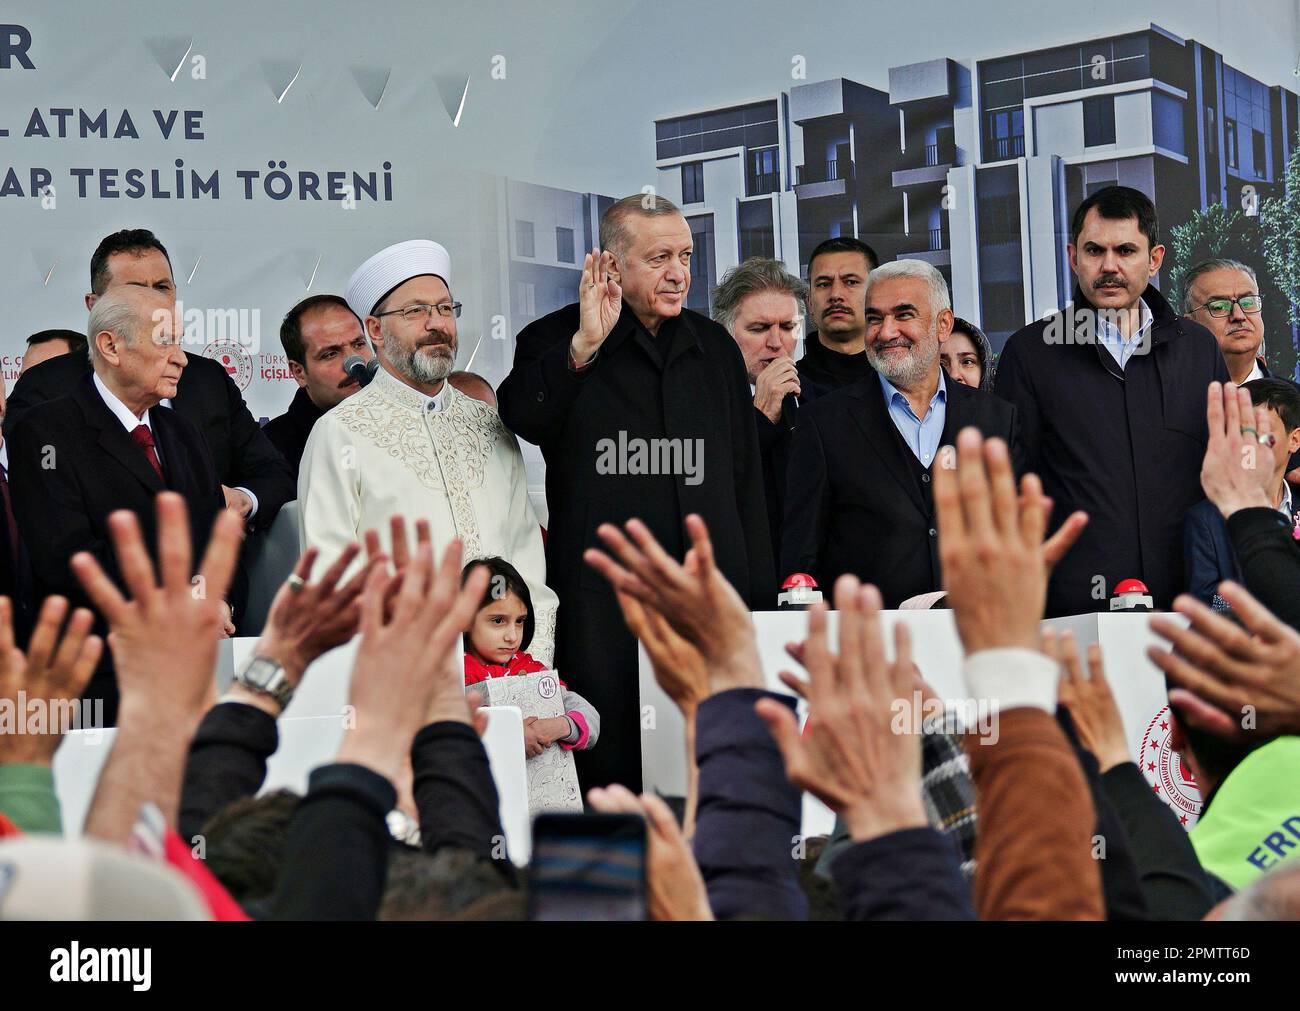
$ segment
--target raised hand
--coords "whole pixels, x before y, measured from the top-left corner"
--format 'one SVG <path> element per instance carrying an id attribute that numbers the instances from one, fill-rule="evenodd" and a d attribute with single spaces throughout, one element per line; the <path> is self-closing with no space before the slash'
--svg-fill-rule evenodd
<path id="1" fill-rule="evenodd" d="M 579 289 L 580 325 L 571 342 L 570 351 L 578 365 L 584 365 L 595 355 L 616 324 L 622 312 L 622 296 L 620 284 L 611 276 L 610 268 L 613 264 L 613 253 L 595 248 L 585 256 Z"/>
<path id="2" fill-rule="evenodd" d="M 644 646 L 651 662 L 656 682 L 688 718 L 692 717 L 698 706 L 709 694 L 707 665 L 698 649 L 678 634 L 657 610 L 624 592 L 617 592 L 616 596 L 628 628 Z"/>
<path id="3" fill-rule="evenodd" d="M 44 705 L 48 715 L 39 733 L 28 727 L 0 733 L 0 764 L 17 763 L 50 765 L 64 733 L 72 726 L 63 716 L 70 713 L 87 686 L 102 652 L 103 643 L 100 637 L 89 634 L 94 622 L 93 613 L 83 607 L 74 611 L 65 632 L 60 637 L 60 630 L 68 610 L 67 598 L 53 596 L 45 599 L 25 655 L 15 644 L 12 625 L 12 605 L 8 597 L 0 597 L 0 700 L 9 701 L 18 720 L 27 719 L 27 705 L 36 702 Z M 27 703 L 19 700 L 21 691 Z"/>
<path id="4" fill-rule="evenodd" d="M 773 361 L 757 377 L 753 401 L 754 405 L 773 424 L 779 422 L 785 398 L 791 394 L 798 396 L 801 391 L 799 374 L 792 358 L 784 357 Z"/>
<path id="5" fill-rule="evenodd" d="M 633 519 L 625 524 L 626 535 L 612 524 L 601 524 L 596 533 L 617 558 L 617 562 L 598 549 L 587 549 L 583 559 L 609 581 L 615 590 L 653 607 L 684 640 L 697 648 L 706 666 L 709 694 L 737 687 L 762 687 L 762 671 L 751 616 L 739 594 L 716 567 L 711 543 L 704 520 L 694 513 L 686 518 L 686 530 L 693 544 L 683 565 L 678 563 L 664 550 L 641 520 Z"/>
<path id="6" fill-rule="evenodd" d="M 449 656 L 473 619 L 488 582 L 488 569 L 477 566 L 462 587 L 460 583 L 462 545 L 458 540 L 451 541 L 435 574 L 431 544 L 421 543 L 402 574 L 390 617 L 385 612 L 386 589 L 391 578 L 379 567 L 372 568 L 362 595 L 361 639 L 352 676 L 350 700 L 356 711 L 356 727 L 348 731 L 336 760 L 362 764 L 396 782 L 414 736 L 449 691 L 460 692 L 460 712 L 465 712 L 463 672 L 457 672 Z"/>
<path id="7" fill-rule="evenodd" d="M 1271 505 L 1273 459 L 1268 447 L 1259 442 L 1259 432 L 1267 432 L 1266 407 L 1253 405 L 1248 391 L 1229 384 L 1214 382 L 1209 385 L 1207 396 L 1207 418 L 1209 436 L 1201 474 L 1201 482 L 1206 495 L 1219 509 L 1225 518 L 1244 508 Z"/>
<path id="8" fill-rule="evenodd" d="M 1044 652 L 1061 667 L 1058 701 L 1068 709 L 1083 746 L 1097 758 L 1101 773 L 1132 759 L 1119 709 L 1105 675 L 1100 647 L 1097 643 L 1090 643 L 1087 652 L 1089 676 L 1083 676 L 1075 634 L 1067 629 L 1058 636 L 1053 629 L 1044 629 L 1042 635 Z"/>
<path id="9" fill-rule="evenodd" d="M 643 815 L 647 823 L 647 872 L 649 917 L 657 921 L 705 921 L 714 919 L 703 879 L 688 842 L 666 803 L 656 795 L 644 794 L 638 797 L 620 784 L 588 791 L 588 802 L 596 812 L 612 814 L 622 813 Z"/>
<path id="10" fill-rule="evenodd" d="M 1039 624 L 1045 609 L 1047 578 L 1043 541 L 1048 519 L 1047 503 L 1036 475 L 1025 475 L 1018 499 L 1007 446 L 1001 439 L 984 440 L 978 430 L 967 428 L 958 433 L 956 467 L 935 467 L 934 488 L 944 585 L 964 649 L 969 654 L 995 648 L 1040 649 Z"/>
<path id="11" fill-rule="evenodd" d="M 108 523 L 122 577 L 131 596 L 125 597 L 89 552 L 77 553 L 71 560 L 72 570 L 110 628 L 108 644 L 113 654 L 121 698 L 117 737 L 99 780 L 85 823 L 85 834 L 120 842 L 125 841 L 143 803 L 155 803 L 172 826 L 176 821 L 185 756 L 197 725 L 213 698 L 217 643 L 222 630 L 224 600 L 242 542 L 243 522 L 232 510 L 222 510 L 215 522 L 198 575 L 192 578 L 192 545 L 184 498 L 173 492 L 163 492 L 156 499 L 159 567 L 156 573 L 134 513 L 120 511 L 110 515 Z"/>
<path id="12" fill-rule="evenodd" d="M 862 586 L 854 576 L 844 575 L 835 583 L 834 600 L 839 616 L 839 652 L 833 652 L 827 644 L 827 608 L 820 602 L 809 611 L 809 636 L 801 654 L 809 675 L 805 692 L 809 705 L 809 724 L 802 736 L 790 708 L 770 698 L 760 699 L 755 708 L 779 745 L 791 783 L 812 793 L 843 817 L 854 840 L 863 841 L 905 828 L 928 825 L 921 794 L 921 726 L 896 722 L 896 699 L 905 701 L 910 713 L 915 677 L 907 626 L 900 621 L 894 626 L 895 661 L 886 661 L 880 616 L 881 598 L 875 586 Z"/>
<path id="13" fill-rule="evenodd" d="M 1219 592 L 1245 626 L 1245 630 L 1188 595 L 1177 597 L 1173 607 L 1191 621 L 1186 629 L 1159 615 L 1151 620 L 1151 629 L 1169 641 L 1174 651 L 1149 646 L 1147 655 L 1177 687 L 1169 692 L 1169 701 L 1186 724 L 1236 742 L 1263 741 L 1280 735 L 1300 733 L 1300 633 L 1276 618 L 1242 586 L 1230 580 L 1219 585 Z"/>
<path id="14" fill-rule="evenodd" d="M 147 711 L 152 717 L 162 712 L 178 720 L 197 722 L 211 700 L 217 643 L 222 631 L 224 598 L 233 573 L 242 539 L 242 521 L 233 511 L 223 510 L 217 518 L 198 574 L 192 578 L 192 551 L 185 499 L 173 492 L 163 492 L 156 499 L 159 565 L 157 575 L 134 514 L 124 510 L 111 514 L 108 523 L 120 569 L 130 597 L 124 596 L 88 551 L 72 556 L 71 568 L 109 627 L 108 644 L 113 654 L 121 699 L 122 724 L 137 710 Z"/>

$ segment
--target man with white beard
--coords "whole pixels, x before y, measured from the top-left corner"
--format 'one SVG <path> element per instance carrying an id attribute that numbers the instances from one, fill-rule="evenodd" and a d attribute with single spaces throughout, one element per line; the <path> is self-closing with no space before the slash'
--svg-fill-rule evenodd
<path id="1" fill-rule="evenodd" d="M 953 445 L 961 428 L 974 426 L 987 438 L 998 437 L 1010 445 L 1013 465 L 1019 472 L 1020 456 L 1015 407 L 983 391 L 946 381 L 940 363 L 940 346 L 951 334 L 954 317 L 945 280 L 938 270 L 921 260 L 897 260 L 872 270 L 866 279 L 866 356 L 874 371 L 858 381 L 802 407 L 788 462 L 780 574 L 809 573 L 825 588 L 844 572 L 879 586 L 886 608 L 895 608 L 906 598 L 942 589 L 931 473 L 942 445 Z"/>
<path id="2" fill-rule="evenodd" d="M 456 320 L 462 307 L 452 298 L 450 257 L 443 245 L 427 240 L 411 240 L 390 246 L 371 257 L 354 273 L 346 289 L 347 304 L 362 322 L 381 364 L 370 384 L 325 413 L 314 425 L 301 461 L 298 491 L 302 545 L 320 549 L 319 569 L 331 564 L 346 546 L 374 529 L 386 540 L 393 515 L 430 522 L 435 558 L 453 537 L 461 538 L 465 560 L 495 556 L 508 560 L 525 578 L 532 597 L 535 627 L 530 653 L 541 662 L 551 664 L 558 597 L 547 585 L 540 523 L 528 499 L 525 469 L 516 438 L 503 426 L 495 407 L 463 394 L 447 381 L 454 367 L 458 341 Z"/>

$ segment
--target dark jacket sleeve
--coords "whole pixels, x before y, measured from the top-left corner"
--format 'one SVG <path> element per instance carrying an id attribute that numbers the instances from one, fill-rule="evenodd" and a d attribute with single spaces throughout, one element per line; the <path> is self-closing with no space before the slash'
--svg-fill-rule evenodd
<path id="1" fill-rule="evenodd" d="M 739 588 L 752 610 L 774 609 L 779 585 L 775 577 L 776 562 L 773 556 L 771 530 L 768 521 L 762 458 L 757 430 L 753 420 L 754 408 L 744 369 L 743 358 L 735 343 L 728 341 L 727 352 L 736 362 L 732 370 L 732 417 L 735 421 L 736 442 L 732 448 L 736 500 L 740 505 L 740 519 L 743 528 L 750 586 Z"/>
<path id="2" fill-rule="evenodd" d="M 1216 542 L 1210 524 L 1211 520 L 1200 508 L 1194 507 L 1187 513 L 1184 523 L 1184 557 L 1187 587 L 1186 591 L 1208 606 L 1212 604 L 1218 585 L 1226 576 L 1216 550 Z"/>
<path id="3" fill-rule="evenodd" d="M 1013 404 L 1017 409 L 1016 427 L 1018 431 L 1018 440 L 1021 444 L 1021 457 L 1024 472 L 1036 472 L 1041 448 L 1040 413 L 1033 387 L 1022 357 L 1017 348 L 1017 335 L 1013 335 L 999 357 L 994 382 L 994 391 L 996 395 Z"/>
<path id="4" fill-rule="evenodd" d="M 261 788 L 265 778 L 268 759 L 278 748 L 278 728 L 274 718 L 254 706 L 232 702 L 219 704 L 211 708 L 202 720 L 190 746 L 183 780 L 178 829 L 183 839 L 190 841 L 198 834 L 212 817 L 234 801 L 255 795 Z"/>
<path id="5" fill-rule="evenodd" d="M 232 487 L 246 487 L 258 498 L 258 510 L 252 521 L 253 529 L 264 530 L 270 527 L 283 505 L 296 497 L 296 488 L 289 464 L 262 431 L 249 410 L 238 387 L 228 375 L 224 375 L 225 393 L 230 419 L 229 473 L 220 476 L 222 483 Z"/>
<path id="6" fill-rule="evenodd" d="M 1102 786 L 1099 763 L 1093 754 L 1082 746 L 1068 709 L 1062 707 L 1057 710 L 1057 719 L 1074 752 L 1087 783 L 1096 817 L 1093 842 L 1094 856 L 1101 869 L 1102 893 L 1108 920 L 1134 921 L 1147 920 L 1149 916 L 1127 833 Z"/>
<path id="7" fill-rule="evenodd" d="M 787 467 L 787 484 L 785 492 L 785 514 L 782 532 L 782 547 L 778 578 L 781 582 L 794 573 L 802 572 L 813 576 L 826 594 L 830 590 L 824 584 L 820 565 L 826 536 L 830 504 L 830 489 L 824 447 L 819 428 L 810 410 L 804 410 L 793 435 Z"/>
<path id="8" fill-rule="evenodd" d="M 118 587 L 123 585 L 112 546 L 106 539 L 97 537 L 90 521 L 78 467 L 69 463 L 77 458 L 73 447 L 76 437 L 65 428 L 53 423 L 48 410 L 29 414 L 16 425 L 8 438 L 9 472 L 12 505 L 22 541 L 34 572 L 40 573 L 42 585 L 70 599 L 76 607 L 85 602 L 85 594 L 68 565 L 71 556 L 80 551 L 89 552 Z"/>
<path id="9" fill-rule="evenodd" d="M 1236 556 L 1245 586 L 1275 615 L 1293 628 L 1300 629 L 1300 595 L 1294 591 L 1300 584 L 1300 552 L 1287 520 L 1279 511 L 1266 507 L 1241 509 L 1226 519 L 1228 535 Z"/>
<path id="10" fill-rule="evenodd" d="M 287 832 L 280 875 L 271 907 L 272 920 L 375 920 L 382 900 L 391 842 L 385 818 L 396 802 L 396 792 L 390 781 L 362 764 L 333 764 L 315 769 L 310 775 L 308 792 L 294 814 Z"/>
<path id="11" fill-rule="evenodd" d="M 1150 917 L 1156 920 L 1200 920 L 1214 904 L 1207 882 L 1189 837 L 1170 808 L 1156 796 L 1134 762 L 1125 762 L 1111 768 L 1100 776 L 1103 788 L 1126 831 Z"/>
<path id="12" fill-rule="evenodd" d="M 794 698 L 754 689 L 735 689 L 714 695 L 699 706 L 696 718 L 696 748 L 699 773 L 698 804 L 694 852 L 705 882 L 712 910 L 719 919 L 742 916 L 799 921 L 807 918 L 808 904 L 799 882 L 799 865 L 793 855 L 800 828 L 802 793 L 788 781 L 780 751 L 753 707 L 758 698 L 770 697 L 794 707 Z"/>
<path id="13" fill-rule="evenodd" d="M 896 831 L 868 841 L 853 844 L 838 855 L 830 867 L 844 919 L 854 921 L 881 920 L 907 921 L 928 920 L 976 920 L 968 887 L 961 873 L 953 840 L 932 828 L 919 827 Z"/>
<path id="14" fill-rule="evenodd" d="M 558 440 L 587 377 L 603 365 L 600 351 L 581 373 L 569 370 L 569 347 L 578 324 L 576 313 L 570 330 L 563 324 L 570 314 L 562 311 L 529 324 L 518 336 L 512 370 L 497 390 L 499 414 L 508 429 L 527 441 L 545 448 Z"/>
<path id="15" fill-rule="evenodd" d="M 432 855 L 445 847 L 461 848 L 492 862 L 509 880 L 514 881 L 513 865 L 505 854 L 503 829 L 499 815 L 499 799 L 485 750 L 476 732 L 468 724 L 449 721 L 427 725 L 415 736 L 411 752 L 414 780 L 413 792 L 419 816 L 422 847 Z"/>

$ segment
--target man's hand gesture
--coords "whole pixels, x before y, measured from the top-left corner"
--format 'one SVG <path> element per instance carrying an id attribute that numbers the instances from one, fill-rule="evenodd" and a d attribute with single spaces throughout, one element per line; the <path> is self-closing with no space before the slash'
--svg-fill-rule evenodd
<path id="1" fill-rule="evenodd" d="M 783 404 L 786 397 L 791 394 L 798 396 L 801 392 L 799 375 L 793 358 L 783 357 L 773 361 L 757 376 L 753 405 L 774 425 L 780 421 Z"/>
<path id="2" fill-rule="evenodd" d="M 609 274 L 614 260 L 612 253 L 593 248 L 585 257 L 579 290 L 580 325 L 571 342 L 570 353 L 578 366 L 585 365 L 596 353 L 617 322 L 622 312 L 622 296 L 620 284 Z"/>

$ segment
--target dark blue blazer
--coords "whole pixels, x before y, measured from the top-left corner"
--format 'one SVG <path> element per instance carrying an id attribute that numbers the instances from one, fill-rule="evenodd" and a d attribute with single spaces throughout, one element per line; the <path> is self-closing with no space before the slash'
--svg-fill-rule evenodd
<path id="1" fill-rule="evenodd" d="M 1217 507 L 1208 500 L 1203 500 L 1188 510 L 1184 522 L 1184 551 L 1187 591 L 1205 604 L 1213 606 L 1219 583 L 1228 579 L 1240 581 L 1241 577 L 1237 560 L 1228 537 L 1226 523 Z"/>

